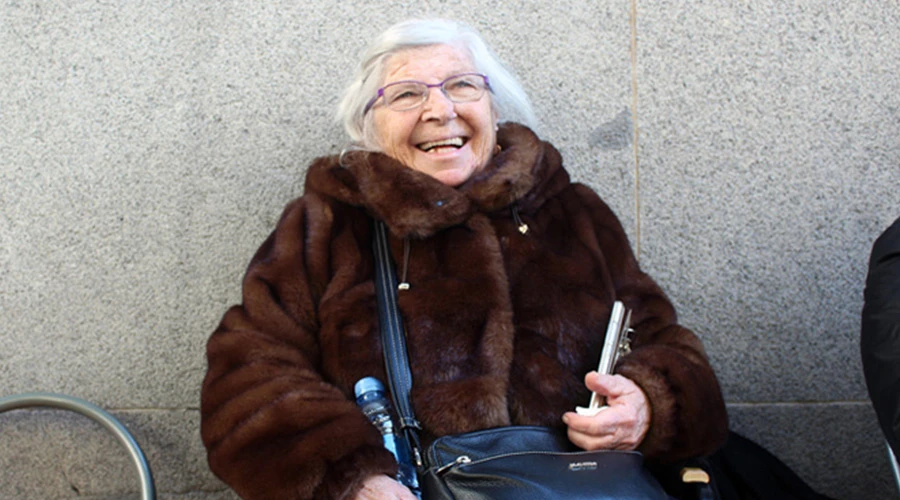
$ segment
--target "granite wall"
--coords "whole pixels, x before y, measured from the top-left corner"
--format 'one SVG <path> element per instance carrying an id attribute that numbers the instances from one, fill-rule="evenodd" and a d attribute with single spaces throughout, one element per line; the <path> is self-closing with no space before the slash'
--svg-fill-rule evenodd
<path id="1" fill-rule="evenodd" d="M 672 296 L 684 323 L 701 334 L 723 385 L 733 428 L 767 446 L 817 489 L 838 499 L 892 498 L 896 493 L 881 437 L 865 390 L 858 354 L 859 313 L 871 242 L 900 214 L 900 7 L 894 1 L 660 0 L 655 2 L 580 0 L 498 2 L 453 0 L 311 2 L 166 0 L 153 1 L 11 0 L 0 5 L 0 396 L 42 390 L 79 396 L 106 408 L 130 428 L 149 457 L 161 499 L 234 498 L 208 471 L 198 433 L 198 388 L 205 369 L 204 342 L 226 308 L 239 300 L 239 284 L 247 261 L 273 226 L 284 204 L 301 193 L 305 167 L 314 156 L 339 152 L 347 142 L 331 113 L 365 43 L 397 19 L 430 15 L 461 19 L 479 28 L 522 80 L 542 122 L 540 133 L 560 148 L 574 177 L 600 191 L 621 217 L 644 266 Z M 126 454 L 100 427 L 81 416 L 55 410 L 18 410 L 0 415 L 0 498 L 134 498 L 138 482 Z"/>

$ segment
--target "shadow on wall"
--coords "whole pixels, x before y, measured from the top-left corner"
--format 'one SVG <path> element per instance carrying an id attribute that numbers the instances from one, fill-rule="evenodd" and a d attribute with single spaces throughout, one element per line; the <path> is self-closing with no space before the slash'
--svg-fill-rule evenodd
<path id="1" fill-rule="evenodd" d="M 623 150 L 632 144 L 633 134 L 633 122 L 631 113 L 629 109 L 625 108 L 612 119 L 591 130 L 589 141 L 589 146 L 602 148 L 602 150 L 613 151 Z"/>

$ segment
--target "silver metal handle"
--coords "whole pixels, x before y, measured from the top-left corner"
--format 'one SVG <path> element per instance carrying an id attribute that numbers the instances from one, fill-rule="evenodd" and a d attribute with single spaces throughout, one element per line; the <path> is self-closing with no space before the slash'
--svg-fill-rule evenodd
<path id="1" fill-rule="evenodd" d="M 113 434 L 126 449 L 138 470 L 141 486 L 141 500 L 155 500 L 156 496 L 151 470 L 142 450 L 129 431 L 113 416 L 101 408 L 87 401 L 70 396 L 50 393 L 24 393 L 0 398 L 0 413 L 11 410 L 29 407 L 50 407 L 72 411 L 83 415 L 97 422 Z"/>
<path id="2" fill-rule="evenodd" d="M 612 308 L 597 371 L 601 374 L 611 375 L 619 358 L 624 355 L 631 351 L 629 335 L 632 331 L 630 328 L 631 310 L 626 308 L 622 302 L 615 301 Z M 582 415 L 591 416 L 606 408 L 606 399 L 593 391 L 587 407 L 576 407 L 576 412 Z"/>

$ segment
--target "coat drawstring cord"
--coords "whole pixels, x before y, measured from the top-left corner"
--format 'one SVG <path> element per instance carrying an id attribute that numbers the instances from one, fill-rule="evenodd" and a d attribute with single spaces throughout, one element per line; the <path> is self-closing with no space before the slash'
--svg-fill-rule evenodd
<path id="1" fill-rule="evenodd" d="M 408 281 L 408 274 L 410 250 L 411 246 L 409 237 L 404 237 L 404 245 L 402 267 L 400 282 L 398 285 L 398 290 L 410 290 L 410 285 Z M 518 212 L 518 208 L 514 206 L 512 208 L 512 215 L 520 233 L 524 235 L 529 231 L 529 227 L 521 218 Z"/>
<path id="2" fill-rule="evenodd" d="M 517 206 L 512 206 L 512 215 L 514 220 L 518 227 L 519 232 L 524 235 L 528 232 L 529 228 L 527 224 L 523 222 L 519 214 Z"/>
<path id="3" fill-rule="evenodd" d="M 401 279 L 400 283 L 398 285 L 398 290 L 407 290 L 411 287 L 407 279 L 407 275 L 409 263 L 410 245 L 409 237 L 404 237 L 404 252 Z"/>

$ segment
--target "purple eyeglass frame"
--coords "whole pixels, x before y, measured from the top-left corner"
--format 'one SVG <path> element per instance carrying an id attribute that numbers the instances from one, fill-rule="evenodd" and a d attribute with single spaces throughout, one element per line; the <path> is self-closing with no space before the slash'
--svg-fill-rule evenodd
<path id="1" fill-rule="evenodd" d="M 390 86 L 400 83 L 416 83 L 425 85 L 427 89 L 436 88 L 441 88 L 448 81 L 461 76 L 472 75 L 476 75 L 482 77 L 485 83 L 485 89 L 492 92 L 490 81 L 487 75 L 479 73 L 471 72 L 469 73 L 463 73 L 452 75 L 440 82 L 435 84 L 430 84 L 416 80 L 404 80 L 393 82 L 377 90 L 377 95 L 370 100 L 365 106 L 363 114 L 366 114 L 373 106 L 378 99 L 384 97 L 384 89 Z"/>

